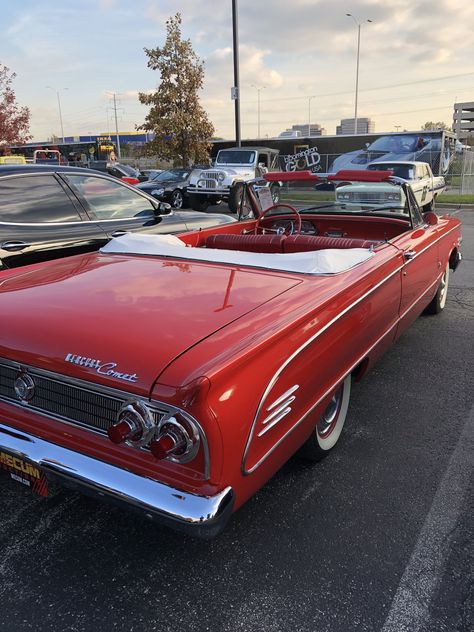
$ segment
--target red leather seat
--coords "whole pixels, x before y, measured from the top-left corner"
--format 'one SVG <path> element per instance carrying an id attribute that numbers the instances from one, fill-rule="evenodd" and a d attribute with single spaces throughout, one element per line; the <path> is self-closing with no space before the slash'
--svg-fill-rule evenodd
<path id="1" fill-rule="evenodd" d="M 205 242 L 205 246 L 209 248 L 268 253 L 283 253 L 283 244 L 286 238 L 286 235 L 259 235 L 249 234 L 243 235 L 221 234 L 217 234 L 208 236 Z"/>
<path id="2" fill-rule="evenodd" d="M 283 252 L 287 253 L 294 252 L 299 252 L 324 249 L 335 249 L 340 248 L 344 249 L 353 248 L 368 248 L 374 245 L 374 241 L 352 238 L 336 237 L 301 235 L 291 235 L 286 238 L 283 244 Z"/>

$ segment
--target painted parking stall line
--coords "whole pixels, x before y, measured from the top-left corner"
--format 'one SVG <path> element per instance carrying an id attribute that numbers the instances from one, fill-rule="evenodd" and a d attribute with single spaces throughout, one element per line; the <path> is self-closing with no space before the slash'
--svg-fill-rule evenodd
<path id="1" fill-rule="evenodd" d="M 472 457 L 474 449 L 474 406 L 473 406 L 451 457 L 446 471 L 435 495 L 434 499 L 395 595 L 390 610 L 383 626 L 380 632 L 417 632 L 429 621 L 431 601 L 441 580 L 444 567 L 450 552 L 452 534 L 460 516 L 464 500 L 469 484 L 472 471 Z"/>

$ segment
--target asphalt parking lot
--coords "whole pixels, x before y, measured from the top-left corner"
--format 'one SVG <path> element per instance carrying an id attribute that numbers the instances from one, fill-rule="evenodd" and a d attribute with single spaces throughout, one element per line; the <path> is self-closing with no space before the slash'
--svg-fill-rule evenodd
<path id="1" fill-rule="evenodd" d="M 440 316 L 421 317 L 353 391 L 350 413 L 343 439 L 334 453 L 320 465 L 310 467 L 292 460 L 234 516 L 227 530 L 216 540 L 209 542 L 194 540 L 143 521 L 123 511 L 65 491 L 43 502 L 4 475 L 0 476 L 0 631 L 99 630 L 211 632 L 470 632 L 474 629 L 473 538 L 474 495 L 472 469 L 474 446 L 474 210 L 458 210 L 456 215 L 463 220 L 463 262 L 450 281 L 447 307 Z"/>

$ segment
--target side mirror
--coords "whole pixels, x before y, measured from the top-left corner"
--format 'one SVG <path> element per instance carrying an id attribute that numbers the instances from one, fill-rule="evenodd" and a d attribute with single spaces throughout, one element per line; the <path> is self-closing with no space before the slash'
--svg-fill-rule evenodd
<path id="1" fill-rule="evenodd" d="M 424 221 L 429 225 L 437 225 L 439 221 L 438 216 L 432 211 L 430 211 L 423 214 Z"/>
<path id="2" fill-rule="evenodd" d="M 159 202 L 155 208 L 156 208 L 156 214 L 159 215 L 166 215 L 171 214 L 172 210 L 172 208 L 170 204 L 165 202 Z"/>

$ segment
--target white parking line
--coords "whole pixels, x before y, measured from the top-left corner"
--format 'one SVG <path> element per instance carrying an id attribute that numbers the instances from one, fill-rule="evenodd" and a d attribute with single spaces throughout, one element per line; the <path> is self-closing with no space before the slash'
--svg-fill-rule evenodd
<path id="1" fill-rule="evenodd" d="M 441 579 L 446 560 L 450 552 L 451 538 L 461 512 L 464 497 L 469 484 L 472 467 L 474 447 L 474 406 L 465 424 L 438 489 L 396 593 L 381 632 L 418 632 L 421 626 L 429 622 L 430 604 Z"/>

